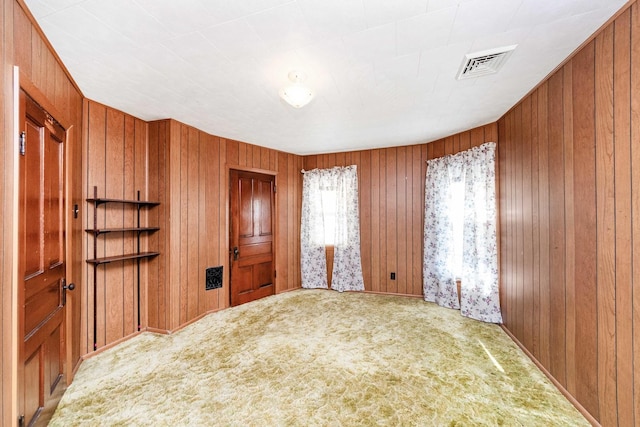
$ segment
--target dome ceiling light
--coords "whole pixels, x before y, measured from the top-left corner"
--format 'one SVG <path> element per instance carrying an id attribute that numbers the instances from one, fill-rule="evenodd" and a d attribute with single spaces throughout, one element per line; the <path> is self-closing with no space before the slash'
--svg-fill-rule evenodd
<path id="1" fill-rule="evenodd" d="M 280 95 L 282 99 L 295 108 L 301 108 L 310 102 L 314 96 L 314 92 L 303 83 L 306 78 L 306 74 L 299 71 L 290 71 L 288 77 L 291 82 L 292 83 L 280 90 Z"/>

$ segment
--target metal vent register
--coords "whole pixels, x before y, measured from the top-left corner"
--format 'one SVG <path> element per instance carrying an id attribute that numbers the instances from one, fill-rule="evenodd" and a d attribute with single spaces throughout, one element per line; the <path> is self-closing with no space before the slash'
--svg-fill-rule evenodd
<path id="1" fill-rule="evenodd" d="M 517 45 L 503 47 L 469 54 L 466 54 L 463 63 L 457 76 L 458 80 L 467 78 L 471 78 L 490 74 L 497 73 L 517 46 Z"/>
<path id="2" fill-rule="evenodd" d="M 220 288 L 222 287 L 223 275 L 223 266 L 217 267 L 211 267 L 206 269 L 206 273 L 205 290 L 210 290 Z"/>

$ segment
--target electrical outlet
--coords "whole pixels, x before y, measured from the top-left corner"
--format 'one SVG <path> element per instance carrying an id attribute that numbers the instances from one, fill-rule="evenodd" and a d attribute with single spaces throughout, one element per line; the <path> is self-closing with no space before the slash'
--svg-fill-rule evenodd
<path id="1" fill-rule="evenodd" d="M 396 280 L 396 274 L 395 272 L 391 272 L 390 275 L 390 279 L 392 280 Z"/>

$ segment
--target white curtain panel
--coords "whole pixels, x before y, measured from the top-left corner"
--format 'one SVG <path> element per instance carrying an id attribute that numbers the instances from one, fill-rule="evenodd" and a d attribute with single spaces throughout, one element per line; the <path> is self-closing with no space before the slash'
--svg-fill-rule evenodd
<path id="1" fill-rule="evenodd" d="M 337 167 L 329 170 L 334 180 L 336 195 L 335 199 L 336 203 L 334 250 L 334 258 L 331 288 L 340 292 L 347 291 L 364 291 L 364 283 L 361 263 L 359 222 L 358 181 L 356 165 L 344 167 Z"/>
<path id="2" fill-rule="evenodd" d="M 304 173 L 303 180 L 303 190 L 301 224 L 301 279 L 303 288 L 328 288 L 327 281 L 327 270 L 324 237 L 324 221 L 321 192 L 323 176 L 320 170 L 316 169 Z"/>
<path id="3" fill-rule="evenodd" d="M 465 182 L 463 244 L 461 303 L 461 313 L 465 316 L 487 322 L 502 323 L 499 299 L 496 222 L 497 218 L 495 179 L 495 152 L 496 144 L 492 142 L 464 151 Z"/>
<path id="4" fill-rule="evenodd" d="M 359 215 L 357 170 L 355 165 L 346 167 L 336 167 L 329 169 L 316 169 L 305 172 L 303 179 L 302 221 L 301 228 L 301 256 L 302 286 L 306 288 L 327 288 L 325 245 L 334 244 L 334 258 L 331 288 L 338 291 L 360 291 L 364 290 L 360 251 Z"/>
<path id="5" fill-rule="evenodd" d="M 447 156 L 428 161 L 425 188 L 424 252 L 423 267 L 423 286 L 424 300 L 434 302 L 442 306 L 456 309 L 460 308 L 458 298 L 454 268 L 454 240 L 453 223 L 449 214 L 452 210 L 453 198 L 450 190 L 451 184 L 451 156 Z"/>
<path id="6" fill-rule="evenodd" d="M 495 178 L 495 143 L 491 142 L 459 153 L 428 161 L 425 188 L 425 204 L 423 286 L 424 299 L 449 308 L 459 308 L 464 316 L 487 322 L 502 323 L 499 301 L 497 259 Z M 450 217 L 452 202 L 451 182 L 464 179 L 464 212 L 461 290 L 461 305 L 458 302 L 453 265 L 453 227 Z"/>

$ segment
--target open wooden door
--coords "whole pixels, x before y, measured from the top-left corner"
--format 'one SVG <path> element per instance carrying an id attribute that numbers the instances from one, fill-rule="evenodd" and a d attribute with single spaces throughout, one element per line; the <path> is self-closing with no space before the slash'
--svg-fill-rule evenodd
<path id="1" fill-rule="evenodd" d="M 74 287 L 65 283 L 64 150 L 65 130 L 36 103 L 21 90 L 20 95 L 20 111 L 21 141 L 19 167 L 19 252 L 18 335 L 19 339 L 18 362 L 18 407 L 20 418 L 19 423 L 26 426 L 45 423 L 43 413 L 51 414 L 51 409 L 55 407 L 65 387 L 64 372 L 66 354 L 64 321 L 66 292 Z"/>
<path id="2" fill-rule="evenodd" d="M 274 176 L 251 172 L 230 170 L 230 225 L 231 305 L 234 306 L 267 296 L 275 294 L 274 275 L 274 244 L 275 180 Z"/>

